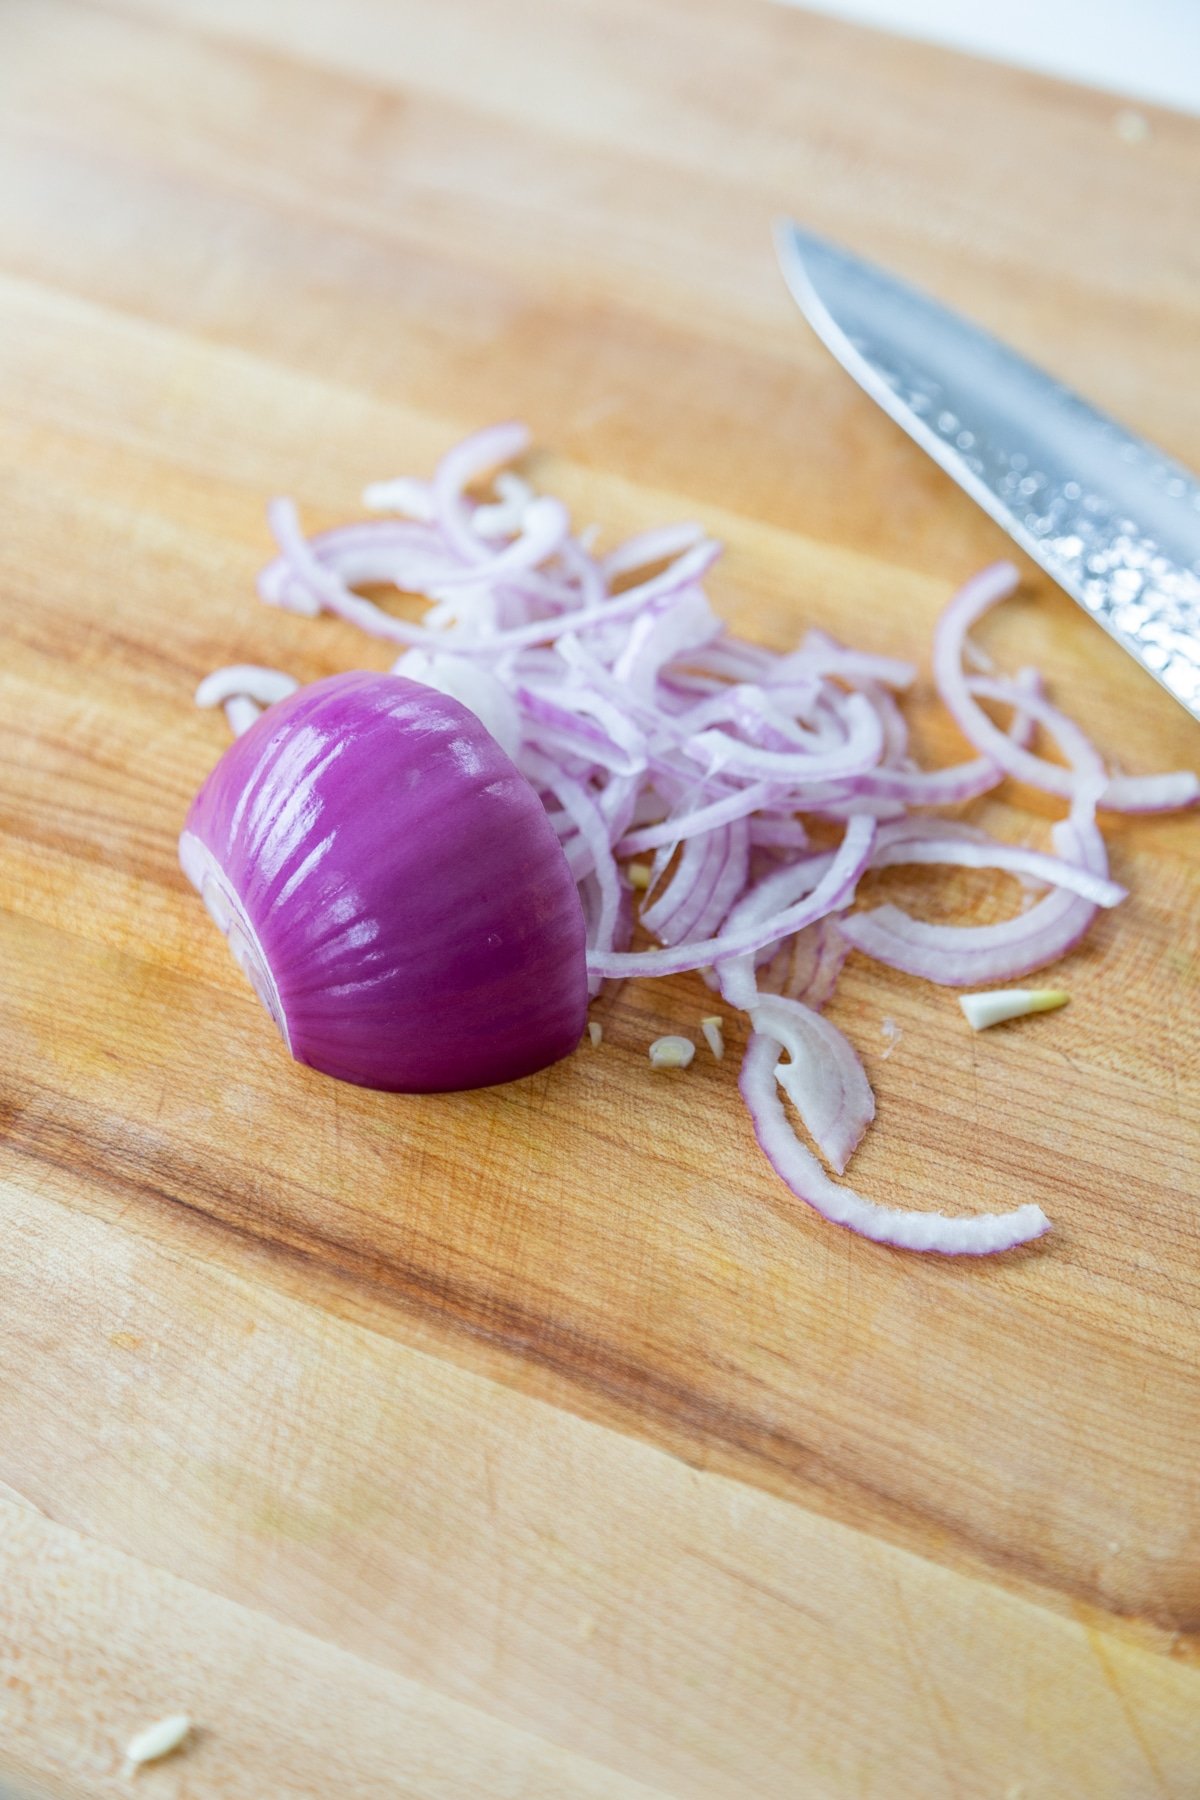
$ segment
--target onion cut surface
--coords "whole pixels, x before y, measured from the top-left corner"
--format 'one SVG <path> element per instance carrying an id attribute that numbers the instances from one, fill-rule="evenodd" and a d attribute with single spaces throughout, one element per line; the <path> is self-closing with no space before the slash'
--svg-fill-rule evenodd
<path id="1" fill-rule="evenodd" d="M 583 1033 L 582 1003 L 608 979 L 698 972 L 752 1027 L 740 1084 L 763 1150 L 792 1191 L 829 1220 L 899 1249 L 982 1255 L 1030 1241 L 1049 1228 L 1036 1205 L 962 1220 L 877 1206 L 831 1179 L 788 1122 L 785 1096 L 828 1164 L 842 1174 L 875 1110 L 870 1085 L 851 1043 L 822 1015 L 851 949 L 950 988 L 1022 976 L 1062 956 L 1125 891 L 1110 875 L 1095 810 L 1160 810 L 1194 802 L 1200 783 L 1190 772 L 1136 778 L 1112 772 L 1086 734 L 1049 701 L 1034 670 L 1002 678 L 970 643 L 968 633 L 1015 585 L 1016 570 L 1001 563 L 971 579 L 947 606 L 934 636 L 937 691 L 971 746 L 967 761 L 931 771 L 913 761 L 900 696 L 916 677 L 912 664 L 843 645 L 814 629 L 783 655 L 732 636 L 711 607 L 703 584 L 721 548 L 694 523 L 655 527 L 600 555 L 559 504 L 503 470 L 488 494 L 479 485 L 529 447 L 526 429 L 511 422 L 484 430 L 447 453 L 429 481 L 408 477 L 372 484 L 363 500 L 379 517 L 306 536 L 291 501 L 275 500 L 268 511 L 280 552 L 258 579 L 264 601 L 305 615 L 333 614 L 401 652 L 392 672 L 459 714 L 468 708 L 498 758 L 523 776 L 542 827 L 564 947 L 577 930 L 577 984 L 562 975 L 558 1025 L 543 1030 L 530 1068 L 572 1049 Z M 996 925 L 929 925 L 891 904 L 851 911 L 866 872 L 904 863 L 1006 870 L 1037 896 L 1020 914 Z M 231 823 L 200 806 L 185 835 L 183 860 L 298 1055 L 292 991 L 247 937 L 212 866 Z M 924 809 L 961 805 L 1011 776 L 1067 801 L 1070 814 L 1052 829 L 1052 849 L 1006 843 Z M 228 754 L 261 755 L 276 720 L 305 705 L 310 688 L 275 703 L 263 671 L 236 668 L 201 686 L 206 702 L 268 707 Z M 402 834 L 403 810 L 380 767 L 362 831 L 379 842 Z M 439 1085 L 505 1078 L 505 1059 L 464 1053 L 439 1067 Z M 430 602 L 420 625 L 397 616 L 358 590 L 383 585 Z M 471 1012 L 470 1038 L 490 1038 L 486 1005 Z M 1052 762 L 1031 747 L 1039 729 L 1066 759 Z M 511 1043 L 521 1038 L 520 1000 L 509 995 Z M 632 948 L 635 901 L 641 929 L 658 947 Z M 260 793 L 263 777 L 250 759 L 241 774 Z M 455 882 L 443 860 L 440 878 L 450 899 Z M 1003 707 L 1008 723 L 998 725 L 984 706 Z M 245 803 L 241 823 L 263 814 Z"/>

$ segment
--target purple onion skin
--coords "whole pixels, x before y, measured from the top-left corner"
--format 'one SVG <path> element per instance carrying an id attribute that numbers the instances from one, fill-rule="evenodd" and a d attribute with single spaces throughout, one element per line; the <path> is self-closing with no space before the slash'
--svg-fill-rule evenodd
<path id="1" fill-rule="evenodd" d="M 215 914 L 235 915 L 230 938 L 297 1060 L 336 1078 L 376 1089 L 417 1092 L 469 1089 L 527 1076 L 572 1052 L 583 1034 L 588 1003 L 584 919 L 576 886 L 553 828 L 534 790 L 475 716 L 455 699 L 400 676 L 355 672 L 320 680 L 274 706 L 228 749 L 193 801 L 180 842 L 181 862 Z"/>

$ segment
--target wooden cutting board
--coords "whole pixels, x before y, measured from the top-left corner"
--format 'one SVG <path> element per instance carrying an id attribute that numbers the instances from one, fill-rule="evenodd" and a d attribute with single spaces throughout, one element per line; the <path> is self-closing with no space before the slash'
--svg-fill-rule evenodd
<path id="1" fill-rule="evenodd" d="M 531 472 L 612 538 L 649 523 L 694 515 L 729 542 L 711 594 L 738 628 L 781 647 L 812 622 L 887 653 L 921 656 L 952 584 L 1005 547 L 999 533 L 861 396 L 800 323 L 772 262 L 769 221 L 788 208 L 961 305 L 1187 460 L 1200 461 L 1199 123 L 1159 112 L 1118 131 L 1116 101 L 775 8 L 726 0 L 278 0 L 9 0 L 0 68 L 0 600 L 4 606 L 0 1325 L 0 1787 L 6 1795 L 119 1795 L 120 1745 L 140 1725 L 185 1706 L 199 1726 L 186 1752 L 138 1781 L 153 1796 L 667 1797 L 1087 1800 L 1200 1795 L 1200 1408 L 1197 1383 L 1200 828 L 1195 819 L 1111 822 L 1112 865 L 1134 896 L 1062 966 L 1066 1012 L 975 1039 L 950 995 L 852 960 L 832 1015 L 860 1048 L 880 1101 L 855 1184 L 891 1204 L 971 1210 L 1037 1200 L 1056 1224 L 1041 1246 L 979 1267 L 893 1254 L 852 1238 L 793 1203 L 760 1159 L 736 1091 L 736 1057 L 652 1078 L 646 1044 L 710 1010 L 698 980 L 626 986 L 598 1002 L 604 1045 L 506 1090 L 410 1101 L 341 1087 L 290 1065 L 175 865 L 187 800 L 224 745 L 223 721 L 190 705 L 200 675 L 243 657 L 313 676 L 385 658 L 346 627 L 268 612 L 253 597 L 269 494 L 294 493 L 311 525 L 353 515 L 365 480 L 429 467 L 466 430 L 517 413 L 544 445 Z M 987 633 L 1005 663 L 1031 662 L 1130 769 L 1197 765 L 1198 729 L 1039 575 Z M 922 879 L 931 916 L 981 918 L 1012 903 L 994 883 Z M 1052 803 L 1009 791 L 972 814 L 998 831 L 1042 843 Z M 925 753 L 952 760 L 963 747 L 923 691 L 914 708 Z"/>

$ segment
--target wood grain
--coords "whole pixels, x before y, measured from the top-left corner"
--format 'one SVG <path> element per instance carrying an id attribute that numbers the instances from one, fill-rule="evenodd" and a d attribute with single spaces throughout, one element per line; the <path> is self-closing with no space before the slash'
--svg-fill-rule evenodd
<path id="1" fill-rule="evenodd" d="M 6 1591 L 13 1596 L 6 1618 L 4 1728 L 7 1771 L 65 1796 L 128 1793 L 123 1751 L 131 1735 L 169 1708 L 192 1707 L 194 1728 L 178 1754 L 141 1772 L 137 1784 L 161 1796 L 225 1796 L 387 1794 L 401 1800 L 654 1800 L 655 1790 L 601 1768 L 339 1649 L 46 1522 L 31 1509 L 0 1501 Z M 63 1592 L 69 1593 L 73 1632 L 62 1632 Z"/>
<path id="2" fill-rule="evenodd" d="M 810 622 L 896 654 L 921 654 L 951 582 L 1001 547 L 997 532 L 842 377 L 798 322 L 771 262 L 768 222 L 787 207 L 937 288 L 1195 463 L 1198 125 L 1156 112 L 1147 144 L 1117 138 L 1111 100 L 762 5 L 326 0 L 95 5 L 9 0 L 0 85 L 0 457 L 7 503 L 0 562 L 5 649 L 0 706 L 0 1209 L 0 1482 L 39 1511 L 0 1504 L 0 1781 L 84 1796 L 120 1791 L 108 1721 L 132 1730 L 183 1692 L 207 1731 L 154 1781 L 185 1795 L 344 1793 L 755 1796 L 1189 1796 L 1200 1781 L 1200 1407 L 1196 1360 L 1200 921 L 1195 820 L 1113 822 L 1112 864 L 1134 893 L 1062 967 L 1072 1006 L 1034 1028 L 970 1037 L 951 998 L 853 960 L 832 1014 L 862 1048 L 880 1120 L 854 1162 L 855 1185 L 892 1203 L 968 1209 L 1036 1199 L 1056 1222 L 1045 1245 L 981 1269 L 890 1256 L 799 1211 L 759 1162 L 728 1063 L 652 1081 L 644 1047 L 709 1010 L 698 982 L 625 985 L 600 1001 L 604 1046 L 504 1091 L 403 1101 L 339 1087 L 288 1064 L 175 868 L 175 833 L 223 734 L 189 705 L 196 678 L 235 657 L 282 664 L 305 678 L 382 657 L 347 629 L 257 607 L 265 497 L 292 491 L 314 524 L 351 514 L 366 479 L 428 464 L 464 429 L 513 412 L 545 443 L 533 473 L 611 536 L 668 517 L 699 516 L 729 541 L 713 597 L 744 631 L 782 645 Z M 1059 594 L 1035 576 L 988 636 L 999 658 L 1035 662 L 1133 768 L 1195 764 L 1196 728 Z M 1013 791 L 971 814 L 1009 836 L 1040 832 L 1053 806 Z M 964 875 L 938 890 L 944 916 L 987 916 L 1008 899 Z M 915 722 L 931 757 L 962 751 L 923 689 Z"/>
<path id="3" fill-rule="evenodd" d="M 1033 1794 L 1188 1794 L 1196 1750 L 1195 1669 L 864 1534 L 396 1341 L 278 1293 L 249 1270 L 227 1273 L 47 1196 L 40 1183 L 10 1198 L 3 1223 L 21 1247 L 11 1304 L 23 1323 L 23 1353 L 12 1369 L 27 1400 L 6 1410 L 2 1433 L 32 1506 L 77 1521 L 81 1600 L 67 1584 L 72 1626 L 30 1624 L 47 1611 L 42 1563 L 67 1536 L 45 1521 L 0 1541 L 13 1671 L 24 1681 L 4 1715 L 27 1753 L 36 1748 L 37 1702 L 95 1722 L 89 1754 L 102 1755 L 120 1695 L 122 1724 L 188 1705 L 222 1758 L 255 1749 L 245 1707 L 229 1719 L 218 1647 L 199 1649 L 186 1674 L 136 1605 L 107 1607 L 119 1654 L 112 1657 L 86 1573 L 149 1596 L 186 1627 L 193 1605 L 165 1568 L 221 1598 L 231 1644 L 245 1608 L 407 1681 L 522 1729 L 626 1776 L 679 1796 L 935 1793 L 992 1796 L 1024 1783 Z M 118 1674 L 92 1703 L 89 1656 L 101 1641 Z M 64 1705 L 51 1665 L 60 1637 L 70 1649 Z M 264 1714 L 286 1693 L 281 1684 L 260 1694 Z M 197 1792 L 225 1794 L 214 1773 Z"/>

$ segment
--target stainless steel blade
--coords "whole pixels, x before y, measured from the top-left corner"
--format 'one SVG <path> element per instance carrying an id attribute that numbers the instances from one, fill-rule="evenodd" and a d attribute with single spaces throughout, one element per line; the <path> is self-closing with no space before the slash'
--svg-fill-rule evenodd
<path id="1" fill-rule="evenodd" d="M 1190 472 L 976 326 L 909 285 L 787 221 L 777 227 L 777 249 L 787 283 L 813 329 L 856 380 L 963 488 L 1178 700 L 1200 719 L 1200 485 Z"/>

